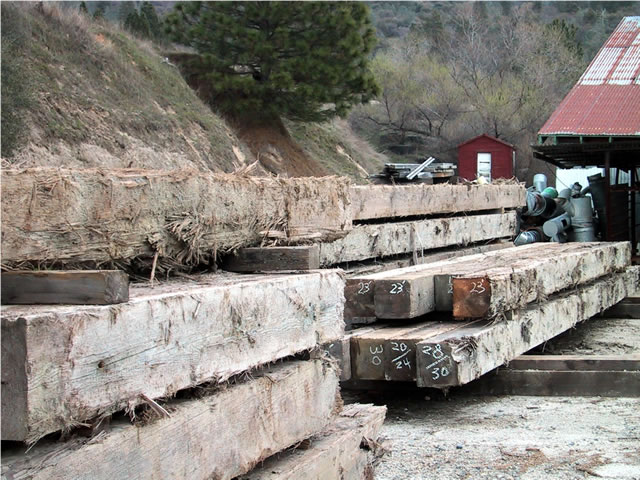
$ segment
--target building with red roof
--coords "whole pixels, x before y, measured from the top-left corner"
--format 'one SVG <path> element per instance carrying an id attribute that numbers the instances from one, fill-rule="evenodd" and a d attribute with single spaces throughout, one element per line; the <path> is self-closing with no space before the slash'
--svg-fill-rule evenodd
<path id="1" fill-rule="evenodd" d="M 576 84 L 538 132 L 538 144 L 533 146 L 534 156 L 562 168 L 570 168 L 577 165 L 604 167 L 608 157 L 611 166 L 628 169 L 639 161 L 640 145 L 640 16 L 624 17 Z"/>
<path id="2" fill-rule="evenodd" d="M 582 76 L 538 132 L 538 143 L 532 146 L 535 157 L 561 168 L 594 166 L 604 168 L 604 177 L 588 177 L 600 221 L 604 240 L 631 240 L 634 253 L 638 252 L 637 242 L 640 207 L 636 193 L 640 190 L 639 174 L 640 158 L 640 16 L 630 16 L 623 19 L 599 51 Z"/>

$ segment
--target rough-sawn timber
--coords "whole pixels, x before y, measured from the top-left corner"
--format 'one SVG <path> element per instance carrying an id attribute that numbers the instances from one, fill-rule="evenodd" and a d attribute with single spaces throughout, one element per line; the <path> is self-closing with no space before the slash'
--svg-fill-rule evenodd
<path id="1" fill-rule="evenodd" d="M 246 370 L 340 338 L 343 333 L 343 279 L 339 272 L 330 270 L 298 275 L 202 275 L 196 283 L 170 282 L 152 287 L 131 287 L 131 301 L 121 305 L 81 307 L 49 306 L 7 306 L 2 314 L 2 440 L 34 441 L 48 433 L 66 428 L 98 415 L 141 403 L 141 394 L 154 399 L 206 381 L 221 381 Z"/>
<path id="2" fill-rule="evenodd" d="M 277 455 L 267 460 L 258 468 L 238 480 L 361 480 L 369 478 L 366 474 L 372 474 L 374 455 L 368 444 L 375 445 L 386 414 L 386 407 L 360 404 L 351 404 L 346 406 L 337 418 L 321 433 L 310 438 L 310 447 L 306 449 L 295 449 L 282 455 Z"/>
<path id="3" fill-rule="evenodd" d="M 80 169 L 41 168 L 2 169 L 3 263 L 8 264 L 29 261 L 49 263 L 130 261 L 138 257 L 153 257 L 157 252 L 161 260 L 166 259 L 178 264 L 191 264 L 208 259 L 218 251 L 224 252 L 238 247 L 256 245 L 264 238 L 272 234 L 286 241 L 311 240 L 330 240 L 344 235 L 351 227 L 348 180 L 336 177 L 287 179 L 208 173 L 190 170 Z"/>
<path id="4" fill-rule="evenodd" d="M 448 282 L 444 282 L 445 292 L 437 292 L 435 280 L 446 272 L 459 272 L 476 271 L 481 268 L 489 268 L 493 265 L 511 261 L 515 258 L 527 258 L 547 247 L 540 244 L 531 244 L 520 247 L 500 248 L 468 255 L 468 249 L 460 249 L 460 254 L 452 258 L 448 257 L 441 260 L 354 277 L 347 279 L 345 289 L 345 318 L 359 317 L 402 318 L 413 318 L 438 309 L 438 298 L 446 295 L 451 287 Z"/>
<path id="5" fill-rule="evenodd" d="M 365 225 L 357 225 L 344 237 L 332 242 L 325 242 L 320 245 L 320 265 L 332 265 L 341 263 L 402 254 L 415 251 L 419 253 L 426 250 L 455 245 L 465 245 L 475 242 L 512 236 L 516 230 L 516 213 L 515 211 L 501 214 L 474 215 L 400 222 Z"/>
<path id="6" fill-rule="evenodd" d="M 588 282 L 597 278 L 622 269 L 631 263 L 631 248 L 629 242 L 616 243 L 583 243 L 551 244 L 540 250 L 538 258 L 517 258 L 518 248 L 513 249 L 514 255 L 512 261 L 486 270 L 480 269 L 473 274 L 468 274 L 453 278 L 453 316 L 460 318 L 494 317 L 502 312 L 522 307 L 529 303 L 570 287 Z"/>
<path id="7" fill-rule="evenodd" d="M 48 443 L 36 446 L 28 452 L 3 452 L 2 478 L 42 480 L 69 480 L 160 479 L 227 480 L 247 472 L 264 459 L 319 432 L 329 423 L 339 407 L 338 377 L 334 368 L 319 360 L 289 362 L 272 367 L 245 383 L 236 385 L 200 399 L 173 401 L 165 405 L 171 417 L 154 420 L 149 424 L 138 426 L 124 421 L 112 422 L 110 430 L 91 440 L 77 439 L 64 443 Z"/>
<path id="8" fill-rule="evenodd" d="M 489 185 L 452 185 L 446 184 L 426 185 L 415 185 L 387 186 L 383 185 L 361 186 L 352 186 L 350 190 L 351 196 L 351 211 L 353 220 L 364 220 L 399 217 L 416 216 L 498 209 L 508 209 L 521 207 L 526 204 L 526 191 L 523 185 L 517 184 Z"/>
<path id="9" fill-rule="evenodd" d="M 635 295 L 640 285 L 640 267 L 628 267 L 624 272 L 612 274 L 580 287 L 573 291 L 559 295 L 542 304 L 534 304 L 524 309 L 514 311 L 504 319 L 497 321 L 480 320 L 439 336 L 430 338 L 416 345 L 417 385 L 423 387 L 445 388 L 465 384 L 574 326 L 578 323 L 588 319 L 615 304 L 628 295 Z"/>

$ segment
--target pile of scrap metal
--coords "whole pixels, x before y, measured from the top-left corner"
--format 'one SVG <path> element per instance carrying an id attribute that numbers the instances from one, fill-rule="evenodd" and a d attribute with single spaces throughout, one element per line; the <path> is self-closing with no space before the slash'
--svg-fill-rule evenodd
<path id="1" fill-rule="evenodd" d="M 438 183 L 445 182 L 455 175 L 456 166 L 451 163 L 447 163 L 437 162 L 437 158 L 429 157 L 422 164 L 404 163 L 385 163 L 382 173 L 370 175 L 369 178 L 375 183 L 390 184 L 411 182 L 426 183 Z"/>
<path id="2" fill-rule="evenodd" d="M 551 241 L 563 243 L 568 241 L 585 242 L 597 241 L 596 234 L 598 230 L 598 218 L 594 216 L 591 191 L 598 180 L 599 175 L 589 177 L 590 185 L 584 188 L 577 182 L 573 184 L 571 188 L 562 189 L 559 193 L 555 188 L 546 186 L 546 178 L 543 174 L 534 175 L 534 186 L 529 188 L 527 192 L 527 205 L 522 211 L 520 217 L 520 233 L 513 242 L 517 246 L 536 242 Z M 597 195 L 592 195 L 597 204 Z"/>

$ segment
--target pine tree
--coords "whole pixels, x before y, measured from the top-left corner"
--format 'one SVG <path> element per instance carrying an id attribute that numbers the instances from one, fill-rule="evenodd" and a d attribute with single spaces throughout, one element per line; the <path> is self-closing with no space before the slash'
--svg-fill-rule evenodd
<path id="1" fill-rule="evenodd" d="M 80 2 L 79 7 L 79 12 L 82 14 L 87 15 L 89 14 L 87 6 L 85 1 L 84 0 Z"/>
<path id="2" fill-rule="evenodd" d="M 99 4 L 94 12 L 92 16 L 93 20 L 101 20 L 105 18 L 105 14 L 106 8 L 103 2 L 99 2 Z"/>
<path id="3" fill-rule="evenodd" d="M 136 6 L 134 1 L 124 1 L 120 2 L 118 12 L 118 19 L 123 25 L 131 13 L 136 12 Z"/>
<path id="4" fill-rule="evenodd" d="M 151 34 L 149 24 L 147 20 L 134 9 L 127 16 L 124 22 L 124 28 L 134 34 L 140 37 L 145 38 L 150 38 Z"/>
<path id="5" fill-rule="evenodd" d="M 164 35 L 164 30 L 161 22 L 158 17 L 154 7 L 150 2 L 146 1 L 141 5 L 139 16 L 145 20 L 148 26 L 149 34 L 150 38 L 152 38 L 156 40 L 160 40 Z"/>
<path id="6" fill-rule="evenodd" d="M 194 48 L 199 53 L 181 64 L 190 80 L 201 86 L 200 91 L 208 92 L 208 100 L 218 109 L 231 115 L 268 118 L 279 116 L 305 121 L 321 121 L 336 115 L 344 115 L 355 104 L 367 102 L 377 94 L 378 88 L 369 67 L 368 56 L 375 43 L 375 35 L 369 19 L 368 7 L 361 3 L 343 2 L 185 2 L 177 5 L 167 19 L 167 29 L 173 40 Z"/>

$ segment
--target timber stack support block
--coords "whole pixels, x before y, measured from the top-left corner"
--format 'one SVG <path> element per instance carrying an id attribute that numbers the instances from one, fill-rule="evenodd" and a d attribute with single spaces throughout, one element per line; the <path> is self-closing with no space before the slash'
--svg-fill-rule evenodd
<path id="1" fill-rule="evenodd" d="M 640 397 L 640 354 L 628 354 L 626 355 L 523 355 L 511 361 L 508 366 L 499 368 L 494 372 L 469 385 L 469 390 L 473 393 L 497 395 L 573 396 L 630 397 Z"/>
<path id="2" fill-rule="evenodd" d="M 1 276 L 2 286 L 2 304 L 46 304 L 105 305 L 123 303 L 129 301 L 129 277 L 125 272 L 114 270 L 91 271 L 86 269 L 75 271 L 25 271 L 3 272 Z"/>
<path id="3" fill-rule="evenodd" d="M 227 256 L 222 267 L 225 270 L 235 272 L 262 272 L 286 270 L 296 270 L 305 271 L 319 269 L 320 265 L 319 248 L 317 244 L 310 246 L 292 246 L 270 247 L 251 247 L 241 248 L 234 253 Z"/>

